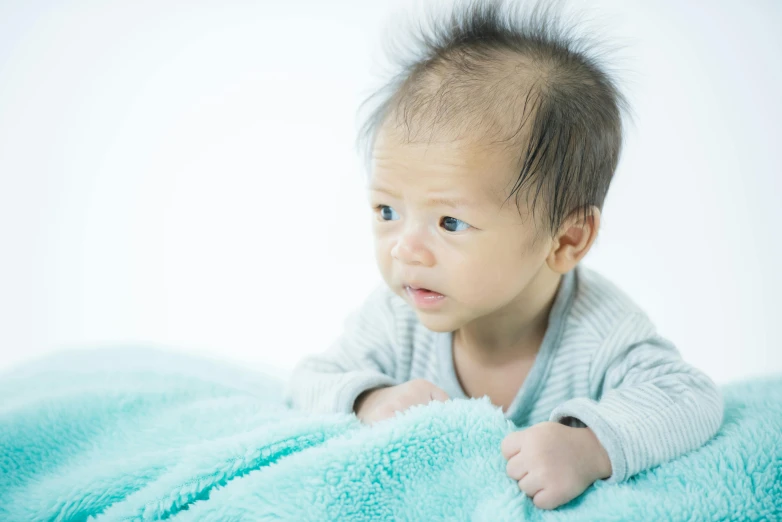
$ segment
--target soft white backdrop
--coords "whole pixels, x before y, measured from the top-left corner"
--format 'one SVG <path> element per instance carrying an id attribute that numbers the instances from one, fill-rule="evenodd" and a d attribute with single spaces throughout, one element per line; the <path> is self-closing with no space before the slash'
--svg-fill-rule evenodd
<path id="1" fill-rule="evenodd" d="M 372 253 L 369 214 L 358 157 L 353 147 L 358 103 L 382 80 L 381 30 L 390 15 L 422 2 L 341 0 L 337 2 L 148 1 L 135 2 L 15 0 L 0 3 L 0 370 L 55 350 L 123 344 L 158 345 L 287 372 L 304 354 L 323 350 L 338 335 L 345 317 L 380 280 Z M 781 3 L 774 1 L 713 1 L 702 7 L 674 0 L 569 2 L 570 7 L 589 16 L 603 39 L 623 46 L 612 61 L 635 111 L 617 176 L 607 198 L 601 235 L 584 263 L 604 273 L 637 300 L 685 357 L 720 382 L 782 371 L 782 347 L 776 329 L 782 278 L 777 268 L 782 255 L 779 142 L 782 131 Z"/>

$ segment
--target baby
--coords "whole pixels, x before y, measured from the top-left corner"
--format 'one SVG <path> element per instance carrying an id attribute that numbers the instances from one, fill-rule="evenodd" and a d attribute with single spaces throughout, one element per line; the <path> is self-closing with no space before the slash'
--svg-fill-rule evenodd
<path id="1" fill-rule="evenodd" d="M 489 397 L 520 430 L 508 435 L 498 449 L 507 460 L 507 473 L 540 509 L 553 509 L 574 499 L 598 479 L 614 484 L 701 446 L 715 434 L 723 421 L 723 402 L 719 390 L 707 375 L 683 361 L 675 345 L 659 334 L 646 314 L 623 292 L 602 275 L 580 264 L 598 236 L 603 203 L 619 159 L 622 137 L 621 112 L 628 105 L 614 83 L 576 39 L 568 36 L 549 9 L 534 8 L 524 19 L 498 3 L 479 2 L 456 7 L 453 18 L 419 40 L 421 55 L 403 66 L 364 128 L 371 162 L 368 188 L 377 261 L 384 281 L 348 319 L 344 332 L 328 350 L 300 361 L 284 391 L 288 405 L 310 412 L 352 412 L 369 425 L 415 405 L 457 398 Z"/>

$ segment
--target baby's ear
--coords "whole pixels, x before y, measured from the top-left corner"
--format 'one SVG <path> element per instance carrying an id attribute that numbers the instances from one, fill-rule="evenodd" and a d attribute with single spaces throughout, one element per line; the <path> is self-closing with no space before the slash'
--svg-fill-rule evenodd
<path id="1" fill-rule="evenodd" d="M 601 213 L 598 207 L 591 206 L 585 218 L 583 211 L 574 211 L 563 223 L 557 236 L 554 240 L 552 248 L 546 262 L 553 271 L 564 274 L 572 270 L 591 248 L 597 236 L 600 224 Z"/>

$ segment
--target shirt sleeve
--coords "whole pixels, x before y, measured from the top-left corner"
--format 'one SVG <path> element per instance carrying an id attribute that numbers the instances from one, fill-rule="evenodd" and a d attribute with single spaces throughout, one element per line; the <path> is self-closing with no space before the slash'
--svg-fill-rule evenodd
<path id="1" fill-rule="evenodd" d="M 605 481 L 610 483 L 621 482 L 642 471 L 676 458 L 701 446 L 715 435 L 723 421 L 724 407 L 723 397 L 715 383 L 704 373 L 683 361 L 676 347 L 668 340 L 658 335 L 648 319 L 642 314 L 634 313 L 621 322 L 595 354 L 590 364 L 590 392 L 597 400 L 585 397 L 571 399 L 554 409 L 550 416 L 550 421 L 567 423 L 574 418 L 591 429 L 606 450 L 612 465 L 612 475 Z"/>
<path id="2" fill-rule="evenodd" d="M 343 331 L 336 341 L 325 351 L 304 357 L 294 368 L 284 388 L 283 397 L 287 406 L 313 413 L 352 413 L 356 398 L 364 391 L 378 387 L 399 385 L 394 378 L 396 363 L 395 325 L 393 309 L 389 299 L 393 296 L 385 286 L 379 286 L 371 292 L 362 305 L 348 316 L 344 324 Z"/>

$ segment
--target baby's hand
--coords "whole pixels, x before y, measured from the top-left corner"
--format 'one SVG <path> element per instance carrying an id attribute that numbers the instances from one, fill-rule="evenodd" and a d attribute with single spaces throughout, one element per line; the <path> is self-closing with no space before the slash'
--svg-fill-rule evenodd
<path id="1" fill-rule="evenodd" d="M 354 411 L 359 419 L 364 423 L 371 424 L 387 418 L 393 417 L 397 411 L 402 411 L 414 405 L 427 404 L 433 400 L 446 401 L 449 397 L 445 392 L 429 381 L 424 379 L 416 379 L 396 386 L 379 388 L 367 391 L 359 395 L 354 405 Z"/>
<path id="2" fill-rule="evenodd" d="M 531 498 L 535 506 L 542 509 L 554 509 L 577 497 L 598 479 L 608 478 L 612 472 L 610 461 L 604 448 L 589 428 L 573 428 L 557 422 L 543 422 L 522 430 L 511 433 L 502 441 L 501 450 L 504 457 L 509 460 L 506 469 L 507 474 L 518 482 L 519 488 Z"/>

